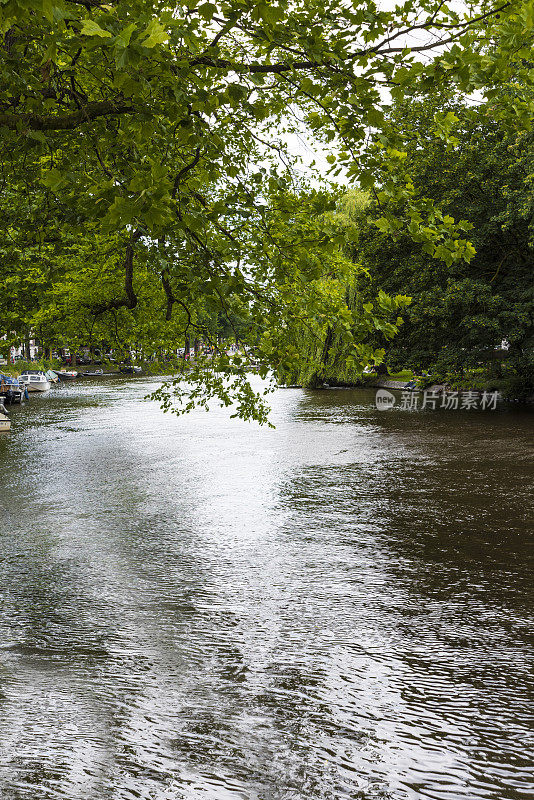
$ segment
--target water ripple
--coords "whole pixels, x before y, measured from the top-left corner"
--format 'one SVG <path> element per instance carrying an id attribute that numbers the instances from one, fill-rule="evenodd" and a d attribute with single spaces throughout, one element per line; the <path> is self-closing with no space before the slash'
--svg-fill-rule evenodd
<path id="1" fill-rule="evenodd" d="M 13 411 L 12 434 L 1 441 L 0 622 L 0 795 L 9 800 L 526 800 L 533 792 L 531 603 L 532 415 L 516 411 L 483 415 L 378 413 L 366 391 L 279 392 L 273 396 L 275 432 L 229 419 L 226 410 L 176 419 L 141 399 L 151 387 L 144 380 L 74 383 Z"/>

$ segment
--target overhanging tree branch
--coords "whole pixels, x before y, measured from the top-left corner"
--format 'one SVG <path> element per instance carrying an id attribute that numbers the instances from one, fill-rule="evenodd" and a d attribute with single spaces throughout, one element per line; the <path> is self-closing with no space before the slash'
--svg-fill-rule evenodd
<path id="1" fill-rule="evenodd" d="M 125 294 L 123 297 L 109 301 L 92 307 L 92 313 L 97 316 L 107 311 L 114 311 L 123 307 L 132 310 L 138 305 L 138 299 L 133 286 L 133 267 L 134 243 L 140 239 L 142 235 L 142 231 L 138 228 L 132 235 L 126 247 L 125 258 L 123 263 L 124 273 L 124 286 Z"/>
<path id="2" fill-rule="evenodd" d="M 96 118 L 135 113 L 140 110 L 123 101 L 118 103 L 109 100 L 89 102 L 75 112 L 63 115 L 43 115 L 28 113 L 15 114 L 11 113 L 0 113 L 0 125 L 13 130 L 24 128 L 33 130 L 50 131 L 71 130 L 86 122 L 91 121 Z"/>

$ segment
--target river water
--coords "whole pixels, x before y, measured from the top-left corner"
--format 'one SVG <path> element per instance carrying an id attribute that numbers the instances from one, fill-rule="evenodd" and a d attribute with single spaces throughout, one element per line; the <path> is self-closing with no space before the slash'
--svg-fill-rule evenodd
<path id="1" fill-rule="evenodd" d="M 88 381 L 56 388 L 12 412 L 13 432 L 0 436 L 0 798 L 6 800 L 403 800 L 407 798 L 520 800 L 534 792 L 530 623 L 532 606 L 532 449 L 534 414 L 516 409 L 496 411 L 376 411 L 371 391 L 335 390 L 312 392 L 280 389 L 272 396 L 274 431 L 229 418 L 228 411 L 197 412 L 182 418 L 162 414 L 157 405 L 141 399 L 156 381 L 119 380 L 105 384 Z"/>

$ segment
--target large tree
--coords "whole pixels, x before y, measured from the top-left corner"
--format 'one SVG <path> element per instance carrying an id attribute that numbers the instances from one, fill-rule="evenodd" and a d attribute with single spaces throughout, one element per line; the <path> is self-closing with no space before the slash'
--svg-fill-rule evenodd
<path id="1" fill-rule="evenodd" d="M 202 312 L 215 313 L 249 315 L 250 340 L 261 363 L 277 367 L 298 356 L 287 333 L 296 318 L 320 313 L 327 328 L 338 321 L 342 306 L 327 280 L 341 233 L 328 220 L 329 197 L 297 186 L 285 143 L 290 133 L 305 125 L 315 137 L 335 150 L 330 160 L 369 187 L 374 181 L 396 207 L 382 219 L 383 228 L 394 233 L 405 225 L 411 237 L 448 262 L 469 257 L 472 252 L 457 222 L 416 192 L 404 168 L 402 138 L 387 122 L 388 92 L 397 98 L 416 83 L 424 88 L 453 83 L 463 92 L 482 88 L 490 98 L 528 55 L 532 32 L 532 2 L 476 2 L 464 14 L 438 0 L 415 0 L 386 11 L 364 0 L 340 2 L 258 2 L 247 0 L 213 3 L 188 0 L 177 5 L 148 0 L 102 3 L 92 0 L 9 0 L 0 4 L 0 24 L 4 35 L 0 63 L 0 159 L 4 181 L 1 198 L 8 236 L 2 244 L 19 272 L 30 254 L 49 246 L 55 251 L 42 280 L 48 281 L 75 237 L 113 236 L 121 245 L 123 282 L 122 292 L 90 292 L 86 306 L 95 317 L 118 311 L 132 312 L 140 305 L 135 264 L 150 250 L 150 269 L 165 297 L 163 322 L 169 322 L 179 306 L 188 325 L 198 325 Z M 501 102 L 498 113 L 503 117 L 530 118 L 530 99 L 516 94 L 513 104 Z M 377 148 L 365 149 L 369 131 L 380 131 Z"/>
<path id="2" fill-rule="evenodd" d="M 464 216 L 470 223 L 469 235 L 475 252 L 469 261 L 447 262 L 433 258 L 416 245 L 406 231 L 399 231 L 395 238 L 385 236 L 379 229 L 381 209 L 377 200 L 371 199 L 365 215 L 359 216 L 361 234 L 357 245 L 352 247 L 352 258 L 366 265 L 368 271 L 359 288 L 373 297 L 379 287 L 389 292 L 403 291 L 412 297 L 401 333 L 388 347 L 388 361 L 391 366 L 455 371 L 490 363 L 503 339 L 509 343 L 508 363 L 531 386 L 534 378 L 534 210 L 532 205 L 533 137 L 531 132 L 503 127 L 496 118 L 493 104 L 466 105 L 440 95 L 432 98 L 415 97 L 394 109 L 392 121 L 402 124 L 407 139 L 406 164 L 420 192 L 439 203 L 443 211 L 457 218 Z M 454 136 L 446 148 L 427 121 L 441 115 L 444 104 L 452 118 L 454 108 Z M 513 86 L 502 90 L 513 93 Z"/>

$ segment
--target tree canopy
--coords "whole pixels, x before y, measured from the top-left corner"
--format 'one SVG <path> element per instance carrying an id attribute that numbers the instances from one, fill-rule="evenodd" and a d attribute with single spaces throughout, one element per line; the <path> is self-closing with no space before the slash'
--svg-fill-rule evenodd
<path id="1" fill-rule="evenodd" d="M 388 117 L 389 104 L 417 86 L 423 92 L 445 85 L 461 93 L 484 91 L 501 125 L 529 126 L 532 109 L 529 62 L 534 10 L 533 2 L 477 2 L 461 11 L 438 0 L 412 0 L 387 9 L 363 0 L 287 2 L 153 2 L 149 0 L 102 3 L 90 0 L 4 0 L 1 4 L 0 104 L 3 238 L 0 270 L 7 289 L 0 306 L 4 330 L 19 331 L 39 322 L 44 330 L 68 307 L 72 329 L 122 322 L 123 336 L 143 335 L 157 345 L 194 329 L 207 337 L 214 317 L 244 319 L 243 330 L 264 369 L 286 367 L 300 356 L 292 330 L 297 320 L 320 319 L 323 332 L 344 319 L 346 353 L 360 362 L 372 354 L 361 349 L 363 329 L 393 324 L 400 302 L 384 298 L 367 318 L 360 303 L 357 313 L 343 303 L 336 281 L 354 268 L 339 250 L 346 234 L 332 214 L 337 194 L 307 187 L 296 173 L 287 139 L 304 128 L 331 151 L 332 177 L 341 169 L 364 188 L 376 190 L 385 212 L 376 222 L 385 234 L 404 232 L 428 252 L 449 264 L 473 257 L 466 226 L 418 191 L 406 167 L 405 135 Z M 431 122 L 445 144 L 453 134 L 454 120 L 446 109 Z M 245 386 L 243 367 L 229 365 L 222 354 L 220 366 Z M 503 82 L 516 84 L 511 96 L 499 96 Z"/>

